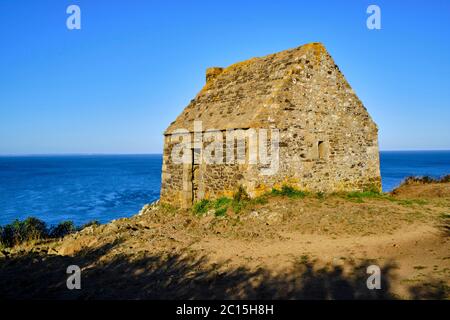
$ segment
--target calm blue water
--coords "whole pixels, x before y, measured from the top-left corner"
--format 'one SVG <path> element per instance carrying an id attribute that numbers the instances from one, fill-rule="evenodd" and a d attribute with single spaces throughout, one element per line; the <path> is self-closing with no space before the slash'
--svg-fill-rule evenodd
<path id="1" fill-rule="evenodd" d="M 0 157 L 0 225 L 8 223 L 17 218 L 22 219 L 31 215 L 40 218 L 50 224 L 55 224 L 63 220 L 72 220 L 78 225 L 91 220 L 97 220 L 102 223 L 121 217 L 126 217 L 138 212 L 143 205 L 159 198 L 162 159 L 162 155 L 117 155 L 97 156 L 48 156 Z"/>
<path id="2" fill-rule="evenodd" d="M 382 151 L 380 154 L 380 162 L 383 191 L 390 191 L 399 185 L 403 179 L 409 176 L 423 176 L 427 175 L 436 178 L 442 177 L 444 175 L 450 174 L 450 151 Z"/>
<path id="3" fill-rule="evenodd" d="M 53 225 L 63 220 L 72 220 L 79 225 L 91 220 L 97 220 L 103 223 L 117 218 L 130 216 L 138 212 L 143 205 L 157 199 L 159 195 L 162 159 L 162 155 L 116 155 L 112 156 L 48 156 L 0 157 L 0 225 L 6 224 L 17 218 L 22 219 L 33 215 Z M 381 172 L 384 191 L 390 191 L 406 177 L 412 175 L 427 175 L 438 177 L 450 173 L 450 151 L 435 151 L 431 152 L 381 152 Z"/>

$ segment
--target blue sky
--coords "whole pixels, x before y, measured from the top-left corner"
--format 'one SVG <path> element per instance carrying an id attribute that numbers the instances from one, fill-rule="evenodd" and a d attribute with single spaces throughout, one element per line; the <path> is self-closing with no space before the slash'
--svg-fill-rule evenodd
<path id="1" fill-rule="evenodd" d="M 57 0 L 0 0 L 0 154 L 73 153 L 162 153 L 162 132 L 204 85 L 205 69 L 210 66 L 224 66 L 256 56 L 261 56 L 315 41 L 323 42 L 344 74 L 379 126 L 379 141 L 381 150 L 450 149 L 450 1 L 293 1 L 237 0 L 217 1 L 97 0 L 93 1 Z M 382 30 L 369 30 L 366 26 L 366 7 L 376 3 L 381 9 Z M 80 5 L 82 29 L 69 31 L 66 26 L 66 8 L 72 4 Z"/>

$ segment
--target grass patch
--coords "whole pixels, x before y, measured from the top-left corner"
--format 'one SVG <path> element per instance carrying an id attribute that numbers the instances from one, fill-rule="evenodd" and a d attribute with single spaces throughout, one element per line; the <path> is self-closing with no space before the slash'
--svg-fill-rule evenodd
<path id="1" fill-rule="evenodd" d="M 282 190 L 280 190 L 273 188 L 271 192 L 271 195 L 278 196 L 285 196 L 291 198 L 303 198 L 308 195 L 308 193 L 304 191 L 298 190 L 290 186 L 284 185 L 283 185 L 281 189 Z"/>
<path id="2" fill-rule="evenodd" d="M 397 203 L 401 205 L 415 205 L 413 204 L 421 205 L 425 205 L 429 203 L 427 200 L 419 199 L 398 199 L 389 194 L 375 191 L 363 191 L 361 192 L 356 191 L 352 192 L 346 192 L 336 193 L 334 194 L 346 199 L 358 203 L 363 203 L 365 199 L 374 199 L 385 200 Z"/>
<path id="3" fill-rule="evenodd" d="M 166 213 L 175 214 L 177 212 L 178 208 L 172 205 L 164 203 L 162 203 L 158 206 Z"/>
<path id="4" fill-rule="evenodd" d="M 201 215 L 205 214 L 209 209 L 211 205 L 211 203 L 209 200 L 205 199 L 202 200 L 194 204 L 192 209 L 194 213 L 194 214 Z"/>
<path id="5" fill-rule="evenodd" d="M 393 202 L 397 203 L 401 205 L 407 205 L 407 206 L 416 204 L 419 205 L 425 205 L 429 203 L 427 200 L 421 199 L 398 199 L 388 194 L 384 194 L 382 198 L 390 201 Z"/>
<path id="6" fill-rule="evenodd" d="M 345 197 L 351 199 L 355 199 L 374 198 L 381 198 L 384 196 L 381 193 L 373 191 L 363 191 L 361 192 L 349 192 L 345 194 Z"/>
<path id="7" fill-rule="evenodd" d="M 333 193 L 333 195 L 335 195 L 350 201 L 358 203 L 363 203 L 365 198 L 376 199 L 381 199 L 387 196 L 383 194 L 376 191 L 352 191 L 350 192 L 343 192 Z"/>
<path id="8" fill-rule="evenodd" d="M 217 217 L 221 217 L 225 216 L 228 208 L 226 207 L 222 207 L 218 209 L 215 209 L 215 216 Z"/>
<path id="9" fill-rule="evenodd" d="M 194 204 L 192 208 L 193 213 L 200 216 L 206 214 L 208 211 L 213 210 L 215 216 L 220 217 L 225 216 L 228 209 L 231 206 L 234 210 L 235 203 L 239 203 L 234 200 L 226 197 L 222 197 L 214 201 L 204 199 Z"/>
<path id="10" fill-rule="evenodd" d="M 256 205 L 266 204 L 268 202 L 267 195 L 262 196 L 254 198 L 250 198 L 244 188 L 240 186 L 232 198 L 225 197 L 221 197 L 215 200 L 207 200 L 205 199 L 198 202 L 193 205 L 192 210 L 193 214 L 201 215 L 206 214 L 209 210 L 213 210 L 215 217 L 221 217 L 226 216 L 227 211 L 231 208 L 234 213 L 238 213 L 247 208 L 250 208 Z"/>
<path id="11" fill-rule="evenodd" d="M 440 215 L 439 218 L 441 221 L 441 227 L 444 232 L 444 234 L 449 237 L 450 237 L 450 213 L 444 213 Z"/>
<path id="12" fill-rule="evenodd" d="M 214 212 L 215 216 L 217 217 L 221 217 L 225 216 L 228 209 L 230 205 L 233 201 L 232 199 L 225 197 L 221 197 L 213 202 Z"/>
<path id="13" fill-rule="evenodd" d="M 250 200 L 251 205 L 252 204 L 259 205 L 267 204 L 268 202 L 268 200 L 267 196 L 263 195 L 265 196 L 256 197 L 256 198 Z"/>
<path id="14" fill-rule="evenodd" d="M 229 198 L 225 197 L 222 197 L 218 199 L 214 202 L 214 208 L 217 209 L 225 207 L 228 207 L 229 205 L 233 200 Z"/>

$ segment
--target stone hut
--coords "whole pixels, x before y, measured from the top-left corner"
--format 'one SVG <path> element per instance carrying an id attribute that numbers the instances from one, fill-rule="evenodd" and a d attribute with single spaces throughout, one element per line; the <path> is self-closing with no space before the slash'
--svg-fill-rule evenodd
<path id="1" fill-rule="evenodd" d="M 243 186 L 250 196 L 257 196 L 272 189 L 288 185 L 301 190 L 317 192 L 381 190 L 377 129 L 376 125 L 325 48 L 321 43 L 310 43 L 297 48 L 237 63 L 225 68 L 209 68 L 206 73 L 206 84 L 165 132 L 162 174 L 161 202 L 186 207 L 200 200 L 232 195 L 239 186 Z"/>

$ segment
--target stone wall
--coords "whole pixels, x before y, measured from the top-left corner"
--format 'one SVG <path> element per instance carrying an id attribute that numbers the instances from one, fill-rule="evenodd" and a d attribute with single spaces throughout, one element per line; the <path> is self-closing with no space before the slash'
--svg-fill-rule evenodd
<path id="1" fill-rule="evenodd" d="M 169 135 L 165 137 L 165 145 L 163 159 L 162 175 L 161 198 L 161 203 L 169 203 L 179 206 L 188 207 L 194 202 L 206 198 L 208 199 L 223 196 L 231 196 L 239 184 L 243 182 L 244 173 L 247 169 L 248 165 L 230 164 L 226 164 L 226 153 L 224 151 L 222 164 L 207 164 L 203 161 L 195 161 L 191 164 L 177 164 L 172 161 L 172 149 L 178 142 L 170 141 L 172 137 Z M 192 167 L 198 165 L 198 173 L 194 176 Z M 192 180 L 197 187 L 197 190 L 192 190 Z M 203 149 L 210 143 L 204 141 Z M 225 140 L 222 148 L 226 149 Z M 193 142 L 193 133 L 191 136 Z"/>

